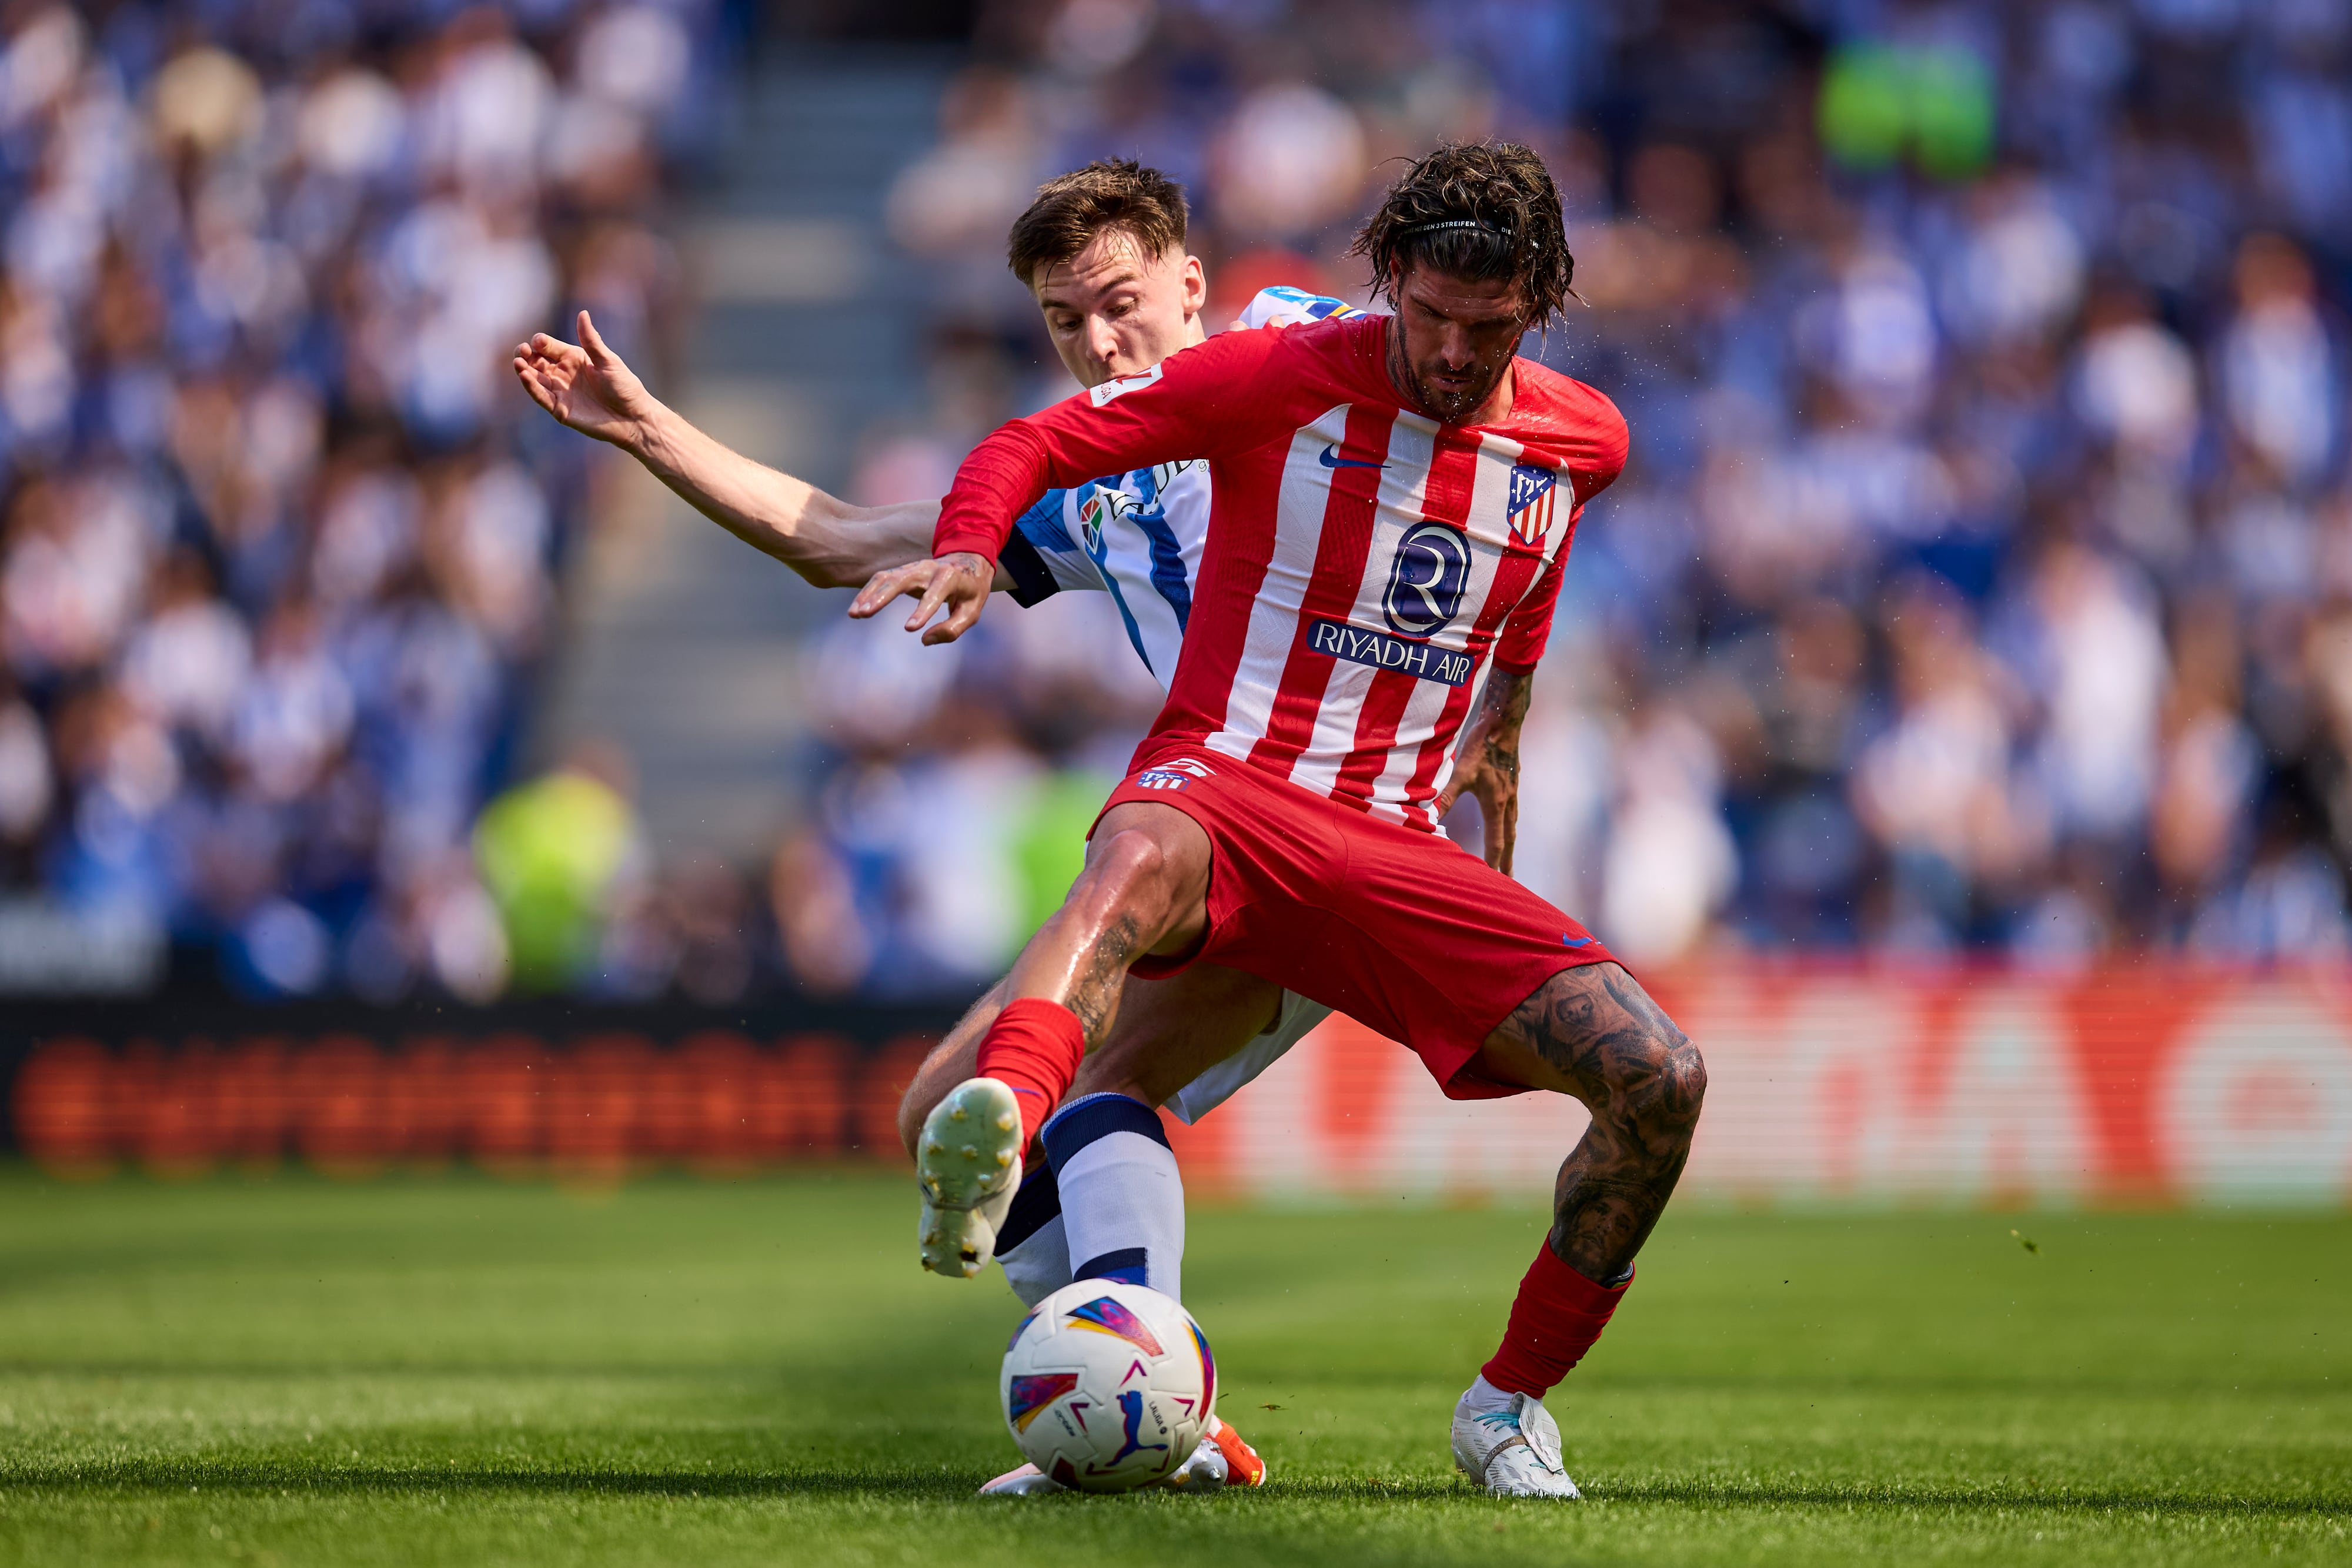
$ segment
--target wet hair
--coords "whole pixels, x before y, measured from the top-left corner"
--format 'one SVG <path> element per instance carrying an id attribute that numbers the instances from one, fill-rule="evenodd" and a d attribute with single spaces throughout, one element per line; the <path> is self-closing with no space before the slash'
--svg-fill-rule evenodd
<path id="1" fill-rule="evenodd" d="M 1530 306 L 1529 326 L 1546 326 L 1557 318 L 1570 289 L 1574 263 L 1566 240 L 1559 194 L 1538 155 L 1517 143 L 1483 141 L 1443 146 L 1408 167 L 1356 237 L 1349 252 L 1370 260 L 1373 291 L 1395 303 L 1395 284 L 1417 266 L 1473 281 L 1510 280 L 1517 285 Z"/>
<path id="2" fill-rule="evenodd" d="M 1117 230 L 1131 235 L 1147 255 L 1157 256 L 1184 246 L 1190 214 L 1182 187 L 1160 172 L 1130 159 L 1098 160 L 1043 183 L 1029 207 L 1013 223 L 1008 239 L 1008 267 L 1025 287 L 1034 287 L 1039 272 L 1070 261 L 1104 232 Z"/>

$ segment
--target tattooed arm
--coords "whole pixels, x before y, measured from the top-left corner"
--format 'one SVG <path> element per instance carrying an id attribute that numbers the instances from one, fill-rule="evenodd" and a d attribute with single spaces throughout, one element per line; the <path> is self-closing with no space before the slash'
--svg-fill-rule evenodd
<path id="1" fill-rule="evenodd" d="M 1530 700 L 1532 674 L 1504 671 L 1494 668 L 1458 743 L 1454 771 L 1433 808 L 1440 818 L 1465 794 L 1478 800 L 1485 825 L 1486 862 L 1507 875 L 1512 871 L 1518 803 L 1520 732 Z"/>

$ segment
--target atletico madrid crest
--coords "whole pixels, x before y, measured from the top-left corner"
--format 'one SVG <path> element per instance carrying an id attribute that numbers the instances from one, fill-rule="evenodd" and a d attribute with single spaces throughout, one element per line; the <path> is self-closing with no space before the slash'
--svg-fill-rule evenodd
<path id="1" fill-rule="evenodd" d="M 1521 547 L 1538 549 L 1543 549 L 1551 527 L 1557 476 L 1555 470 L 1519 463 L 1511 469 L 1507 509 L 1507 524 L 1512 541 Z"/>

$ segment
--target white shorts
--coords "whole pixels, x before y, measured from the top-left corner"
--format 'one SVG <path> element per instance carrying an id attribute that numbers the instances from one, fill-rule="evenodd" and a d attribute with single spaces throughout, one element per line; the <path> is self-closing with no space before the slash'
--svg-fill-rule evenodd
<path id="1" fill-rule="evenodd" d="M 1264 1072 L 1334 1010 L 1295 992 L 1286 991 L 1275 1023 L 1240 1051 L 1204 1071 L 1169 1098 L 1165 1107 L 1185 1124 L 1191 1125 Z"/>

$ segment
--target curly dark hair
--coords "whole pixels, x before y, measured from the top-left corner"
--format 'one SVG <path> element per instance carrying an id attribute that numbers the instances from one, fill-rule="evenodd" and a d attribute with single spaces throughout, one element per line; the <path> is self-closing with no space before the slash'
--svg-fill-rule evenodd
<path id="1" fill-rule="evenodd" d="M 1558 317 L 1570 290 L 1574 260 L 1567 246 L 1559 193 L 1540 158 L 1525 145 L 1484 141 L 1445 145 L 1410 165 L 1356 237 L 1348 254 L 1365 256 L 1371 266 L 1373 292 L 1393 299 L 1394 281 L 1419 265 L 1461 278 L 1483 281 L 1507 278 L 1517 282 L 1530 306 L 1530 326 L 1547 326 Z"/>

